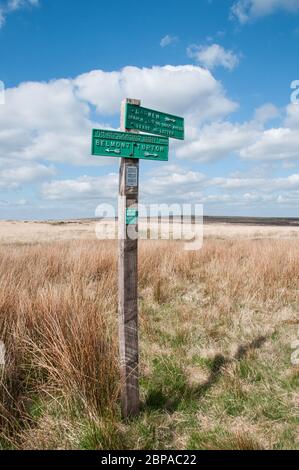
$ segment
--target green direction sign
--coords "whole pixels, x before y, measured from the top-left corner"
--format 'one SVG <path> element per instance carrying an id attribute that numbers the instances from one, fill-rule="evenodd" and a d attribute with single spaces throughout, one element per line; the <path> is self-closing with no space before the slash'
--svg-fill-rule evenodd
<path id="1" fill-rule="evenodd" d="M 162 137 L 156 137 L 149 135 L 137 134 L 126 132 L 122 132 L 102 130 L 93 130 L 92 135 L 92 155 L 129 158 L 151 160 L 168 161 L 169 143 L 168 138 Z"/>
<path id="2" fill-rule="evenodd" d="M 177 139 L 184 140 L 184 118 L 179 117 L 163 113 L 128 103 L 126 104 L 125 123 L 125 129 L 131 129 Z"/>

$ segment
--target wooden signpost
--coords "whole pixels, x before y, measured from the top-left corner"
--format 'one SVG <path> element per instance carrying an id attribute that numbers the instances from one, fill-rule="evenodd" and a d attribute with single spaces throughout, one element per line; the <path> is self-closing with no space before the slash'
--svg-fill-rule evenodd
<path id="1" fill-rule="evenodd" d="M 94 129 L 92 133 L 92 155 L 99 156 L 120 157 L 118 217 L 119 247 L 118 275 L 119 283 L 119 301 L 118 305 L 119 317 L 119 336 L 120 354 L 122 415 L 125 419 L 138 415 L 140 403 L 139 396 L 139 369 L 138 326 L 138 207 L 139 185 L 139 159 L 163 161 L 168 161 L 169 143 L 168 137 L 184 139 L 184 119 L 178 117 L 141 107 L 140 100 L 127 99 L 122 102 L 121 113 L 120 132 Z M 139 131 L 148 132 L 162 137 L 144 134 L 139 134 Z"/>
<path id="2" fill-rule="evenodd" d="M 138 238 L 132 240 L 128 232 L 128 228 L 138 234 L 138 216 L 129 218 L 133 211 L 138 211 L 139 182 L 139 160 L 122 158 L 120 163 L 119 186 L 118 220 L 119 240 L 119 308 L 119 339 L 120 349 L 122 414 L 124 418 L 132 417 L 137 415 L 139 411 L 139 359 L 138 336 Z M 120 130 L 125 130 L 125 111 L 126 101 L 122 101 Z M 135 100 L 133 104 L 140 105 L 140 101 Z"/>

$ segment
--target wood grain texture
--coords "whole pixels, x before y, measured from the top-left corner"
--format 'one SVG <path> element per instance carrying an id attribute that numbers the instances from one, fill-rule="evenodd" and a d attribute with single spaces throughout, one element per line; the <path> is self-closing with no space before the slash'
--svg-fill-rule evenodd
<path id="1" fill-rule="evenodd" d="M 121 379 L 121 392 L 122 414 L 125 419 L 135 416 L 139 413 L 140 402 L 139 397 L 139 371 L 138 366 L 139 360 L 138 337 L 138 240 L 137 236 L 138 232 L 138 222 L 134 225 L 126 225 L 126 209 L 130 207 L 138 207 L 139 177 L 139 160 L 133 159 L 122 158 L 120 163 L 119 182 L 119 209 L 118 213 L 119 219 L 119 333 L 120 355 Z M 128 166 L 133 166 L 137 168 L 138 182 L 138 186 L 128 188 L 126 185 L 126 172 Z M 126 100 L 122 102 L 121 117 L 121 131 L 125 131 L 124 124 L 124 117 Z M 128 100 L 139 106 L 140 102 L 136 100 Z M 132 237 L 132 233 L 136 235 Z"/>

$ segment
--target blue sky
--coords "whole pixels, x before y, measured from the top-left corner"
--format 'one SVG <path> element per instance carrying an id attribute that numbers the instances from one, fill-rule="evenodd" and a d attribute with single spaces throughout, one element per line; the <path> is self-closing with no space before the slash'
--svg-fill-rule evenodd
<path id="1" fill-rule="evenodd" d="M 90 156 L 90 135 L 93 127 L 118 129 L 120 100 L 126 96 L 141 99 L 144 106 L 184 116 L 186 121 L 186 142 L 172 142 L 169 163 L 141 162 L 141 202 L 148 203 L 204 203 L 204 213 L 214 215 L 298 216 L 299 190 L 299 107 L 295 98 L 291 103 L 291 82 L 299 80 L 298 59 L 299 37 L 299 0 L 187 0 L 183 2 L 153 0 L 149 5 L 139 1 L 121 2 L 101 2 L 97 0 L 0 0 L 0 79 L 5 85 L 5 103 L 0 104 L 0 218 L 5 219 L 35 219 L 93 217 L 98 203 L 107 202 L 116 203 L 119 159 L 96 158 Z"/>

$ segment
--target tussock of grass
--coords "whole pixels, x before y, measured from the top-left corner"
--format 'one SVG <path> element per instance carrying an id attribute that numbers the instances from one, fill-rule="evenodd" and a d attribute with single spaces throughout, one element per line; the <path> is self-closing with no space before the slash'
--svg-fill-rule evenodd
<path id="1" fill-rule="evenodd" d="M 185 252 L 178 242 L 144 242 L 140 244 L 140 330 L 142 411 L 140 417 L 128 424 L 120 420 L 117 324 L 117 299 L 116 246 L 114 242 L 79 241 L 23 246 L 0 247 L 0 339 L 5 342 L 7 351 L 5 368 L 1 370 L 0 404 L 0 448 L 85 449 L 173 448 L 240 449 L 298 448 L 298 370 L 291 363 L 291 343 L 297 335 L 299 295 L 299 248 L 297 241 L 225 241 L 207 240 L 200 252 Z"/>

